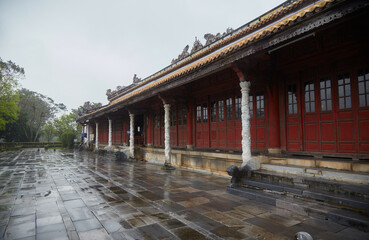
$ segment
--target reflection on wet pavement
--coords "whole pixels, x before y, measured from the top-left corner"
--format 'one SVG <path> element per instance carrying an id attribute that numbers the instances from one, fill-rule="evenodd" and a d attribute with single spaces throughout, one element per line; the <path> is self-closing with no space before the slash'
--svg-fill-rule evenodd
<path id="1" fill-rule="evenodd" d="M 298 231 L 308 231 L 317 239 L 322 235 L 326 239 L 355 239 L 359 237 L 365 237 L 364 233 L 333 223 L 327 224 L 318 219 L 293 214 L 262 203 L 228 194 L 225 189 L 229 180 L 225 178 L 177 169 L 173 171 L 161 170 L 161 166 L 153 165 L 141 162 L 120 162 L 108 156 L 99 156 L 92 153 L 57 151 L 40 151 L 29 149 L 21 151 L 0 153 L 0 239 L 53 239 L 290 239 Z"/>

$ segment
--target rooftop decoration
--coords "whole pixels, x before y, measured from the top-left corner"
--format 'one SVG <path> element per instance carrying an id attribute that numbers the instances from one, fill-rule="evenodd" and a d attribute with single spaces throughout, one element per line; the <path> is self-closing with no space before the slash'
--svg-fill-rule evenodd
<path id="1" fill-rule="evenodd" d="M 92 103 L 89 101 L 87 101 L 87 103 L 86 101 L 82 107 L 82 113 L 79 114 L 83 114 L 82 115 L 96 110 L 100 108 L 103 105 L 100 103 Z"/>
<path id="2" fill-rule="evenodd" d="M 229 34 L 234 31 L 233 29 L 229 27 L 226 30 L 223 34 L 219 33 L 218 33 L 215 35 L 208 33 L 204 35 L 204 38 L 206 41 L 205 45 L 202 44 L 200 40 L 195 37 L 195 41 L 191 50 L 190 53 L 188 52 L 189 48 L 189 45 L 186 45 L 181 54 L 179 54 L 177 58 L 172 60 L 170 64 L 174 64 L 194 53 L 211 44 L 221 39 L 225 36 Z"/>
<path id="3" fill-rule="evenodd" d="M 134 74 L 133 79 L 133 83 L 131 85 L 127 86 L 118 86 L 117 85 L 116 90 L 107 89 L 106 93 L 108 100 L 109 100 L 120 93 L 136 85 L 142 81 L 140 77 L 139 79 L 136 74 Z"/>

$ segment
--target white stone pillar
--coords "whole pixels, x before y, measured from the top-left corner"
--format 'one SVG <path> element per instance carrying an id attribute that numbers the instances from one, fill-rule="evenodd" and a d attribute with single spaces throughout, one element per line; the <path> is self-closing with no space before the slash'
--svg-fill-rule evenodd
<path id="1" fill-rule="evenodd" d="M 109 126 L 108 137 L 108 147 L 112 147 L 112 120 L 110 119 L 108 119 Z"/>
<path id="2" fill-rule="evenodd" d="M 164 135 L 165 153 L 165 165 L 169 165 L 171 164 L 170 153 L 171 150 L 170 145 L 170 104 L 164 104 Z"/>
<path id="3" fill-rule="evenodd" d="M 99 142 L 98 137 L 98 125 L 99 125 L 96 121 L 96 126 L 95 141 L 95 149 L 98 150 L 98 140 Z"/>
<path id="4" fill-rule="evenodd" d="M 251 153 L 251 145 L 250 124 L 250 119 L 249 102 L 249 98 L 250 82 L 248 81 L 242 81 L 240 82 L 241 92 L 241 109 L 242 129 L 242 133 L 241 131 L 242 139 L 242 159 L 243 163 L 242 163 L 241 167 L 248 165 L 251 160 L 252 160 Z"/>
<path id="5" fill-rule="evenodd" d="M 87 147 L 89 147 L 90 141 L 90 125 L 88 124 L 86 125 L 87 131 Z"/>
<path id="6" fill-rule="evenodd" d="M 132 157 L 134 158 L 134 114 L 129 113 L 131 114 L 129 114 L 130 120 L 130 141 L 129 139 L 130 146 L 129 148 L 131 156 Z"/>

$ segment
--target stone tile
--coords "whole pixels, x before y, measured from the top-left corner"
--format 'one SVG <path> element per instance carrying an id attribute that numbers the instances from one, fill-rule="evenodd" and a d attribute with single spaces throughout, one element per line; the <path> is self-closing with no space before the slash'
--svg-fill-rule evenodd
<path id="1" fill-rule="evenodd" d="M 62 214 L 58 211 L 53 211 L 49 212 L 43 211 L 37 211 L 36 213 L 36 217 L 37 219 L 49 217 L 56 216 L 58 216 Z"/>
<path id="2" fill-rule="evenodd" d="M 289 227 L 302 222 L 298 220 L 297 220 L 291 215 L 292 216 L 287 216 L 279 215 L 272 213 L 266 213 L 258 215 L 258 217 L 268 220 L 268 221 L 282 225 L 286 227 Z"/>
<path id="3" fill-rule="evenodd" d="M 321 240 L 354 240 L 365 239 L 369 239 L 369 233 L 360 231 L 355 229 L 347 228 L 343 230 L 336 233 L 330 232 L 323 232 L 316 234 L 313 235 L 314 239 Z"/>
<path id="4" fill-rule="evenodd" d="M 154 201 L 163 199 L 164 197 L 161 196 L 152 192 L 148 191 L 141 191 L 139 194 L 145 198 L 151 201 Z"/>
<path id="5" fill-rule="evenodd" d="M 74 200 L 64 201 L 64 205 L 67 209 L 78 208 L 82 207 L 86 207 L 85 203 L 80 199 L 76 199 Z"/>
<path id="6" fill-rule="evenodd" d="M 176 239 L 176 237 L 171 233 L 158 224 L 153 224 L 151 225 L 140 227 L 138 229 L 141 233 L 145 240 L 146 239 Z"/>
<path id="7" fill-rule="evenodd" d="M 65 230 L 60 230 L 62 231 L 58 231 L 48 232 L 38 233 L 36 238 L 38 239 L 36 240 L 51 240 L 49 239 L 58 240 L 69 240 L 67 233 Z"/>
<path id="8" fill-rule="evenodd" d="M 92 219 L 82 220 L 74 222 L 75 230 L 76 228 L 77 232 L 81 232 L 90 231 L 90 230 L 102 228 L 102 226 L 99 221 L 95 218 L 90 218 Z"/>
<path id="9" fill-rule="evenodd" d="M 62 191 L 69 191 L 74 190 L 73 186 L 57 186 L 57 188 L 59 192 Z"/>
<path id="10" fill-rule="evenodd" d="M 79 194 L 74 191 L 74 193 L 62 194 L 61 193 L 61 198 L 65 201 L 70 200 L 77 199 L 81 198 Z"/>
<path id="11" fill-rule="evenodd" d="M 53 238 L 86 239 L 100 238 L 127 239 L 154 239 L 163 237 L 170 239 L 203 239 L 207 237 L 211 239 L 291 239 L 297 231 L 307 231 L 313 235 L 314 239 L 365 239 L 367 234 L 326 221 L 299 215 L 259 202 L 232 195 L 226 192 L 225 187 L 229 179 L 187 171 L 176 170 L 171 172 L 161 171 L 160 166 L 130 162 L 111 161 L 110 156 L 100 156 L 89 153 L 78 152 L 74 153 L 59 151 L 51 155 L 44 151 L 25 150 L 19 158 L 17 166 L 8 166 L 4 153 L 0 152 L 0 172 L 0 233 L 13 234 L 23 234 L 20 238 L 40 239 Z M 33 233 L 31 225 L 23 225 L 31 223 L 33 218 Z M 16 229 L 19 225 L 23 228 Z"/>
<path id="12" fill-rule="evenodd" d="M 75 231 L 67 231 L 67 232 L 69 239 L 70 240 L 80 240 L 78 233 Z"/>
<path id="13" fill-rule="evenodd" d="M 79 233 L 80 240 L 103 240 L 101 239 L 107 240 L 112 239 L 107 232 L 103 229 L 95 229 L 88 231 Z"/>
<path id="14" fill-rule="evenodd" d="M 36 215 L 34 214 L 29 214 L 31 215 L 23 216 L 19 216 L 11 217 L 9 221 L 9 226 L 15 225 L 23 223 L 28 223 L 32 222 L 35 223 L 36 219 Z"/>
<path id="15" fill-rule="evenodd" d="M 243 205 L 235 207 L 236 210 L 238 211 L 247 213 L 255 216 L 256 215 L 262 214 L 267 212 L 268 211 L 260 208 L 259 209 L 259 205 L 255 204 L 246 204 L 248 205 Z"/>
<path id="16" fill-rule="evenodd" d="M 169 200 L 163 200 L 155 202 L 163 211 L 168 212 L 175 212 L 182 211 L 186 209 L 185 207 L 174 202 Z"/>
<path id="17" fill-rule="evenodd" d="M 178 228 L 186 226 L 184 223 L 176 219 L 169 219 L 161 222 L 160 223 L 164 228 L 169 229 L 169 230 Z"/>
<path id="18" fill-rule="evenodd" d="M 32 207 L 24 207 L 14 208 L 12 214 L 11 212 L 11 216 L 23 216 L 33 214 L 37 213 L 36 212 L 36 207 L 34 206 Z"/>
<path id="19" fill-rule="evenodd" d="M 196 198 L 191 198 L 185 201 L 178 202 L 178 204 L 179 204 L 187 208 L 196 206 L 208 203 L 210 202 L 210 200 L 206 198 L 202 197 L 194 197 Z"/>
<path id="20" fill-rule="evenodd" d="M 50 202 L 39 204 L 37 204 L 37 206 L 36 210 L 39 212 L 55 212 L 59 211 L 59 209 L 56 201 L 50 201 Z"/>
<path id="21" fill-rule="evenodd" d="M 178 188 L 177 190 L 182 191 L 189 192 L 187 193 L 192 193 L 201 191 L 201 190 L 191 187 L 181 187 L 183 188 Z"/>
<path id="22" fill-rule="evenodd" d="M 35 236 L 36 232 L 35 222 L 31 222 L 29 223 L 23 223 L 15 225 L 9 226 L 6 231 L 4 235 L 5 238 L 8 239 L 15 239 L 29 237 Z"/>
<path id="23" fill-rule="evenodd" d="M 0 205 L 0 212 L 3 212 L 12 211 L 13 205 L 7 204 L 9 205 Z"/>
<path id="24" fill-rule="evenodd" d="M 63 223 L 62 217 L 59 215 L 55 216 L 53 216 L 41 218 L 38 218 L 36 221 L 37 227 L 39 227 L 49 225 L 60 223 Z"/>
<path id="25" fill-rule="evenodd" d="M 236 239 L 243 239 L 247 236 L 246 235 L 240 232 L 236 231 L 238 229 L 228 227 L 227 226 L 223 226 L 214 229 L 210 231 L 221 238 L 224 238 L 229 239 L 227 238 Z"/>
<path id="26" fill-rule="evenodd" d="M 131 200 L 127 200 L 126 203 L 127 203 L 134 207 L 147 207 L 151 206 L 149 202 L 139 198 L 135 198 Z"/>
<path id="27" fill-rule="evenodd" d="M 7 227 L 6 225 L 2 225 L 1 227 L 0 225 L 0 237 L 2 238 L 4 234 Z"/>
<path id="28" fill-rule="evenodd" d="M 179 213 L 181 217 L 183 217 L 188 221 L 190 221 L 194 223 L 208 231 L 209 231 L 216 228 L 224 226 L 224 225 L 218 222 L 204 216 L 200 214 L 190 211 L 183 211 Z"/>
<path id="29" fill-rule="evenodd" d="M 123 228 L 119 221 L 120 220 L 102 220 L 104 221 L 100 221 L 100 222 L 108 233 L 110 234 L 118 231 L 122 229 L 126 229 L 124 228 Z"/>
<path id="30" fill-rule="evenodd" d="M 212 197 L 210 202 L 204 205 L 218 211 L 222 211 L 222 212 L 234 210 L 234 208 L 241 205 L 241 203 L 235 202 L 232 201 L 221 197 Z"/>
<path id="31" fill-rule="evenodd" d="M 133 213 L 136 213 L 137 211 L 136 209 L 131 206 L 127 205 L 128 204 L 124 204 L 122 205 L 121 205 L 114 207 L 115 211 L 118 215 L 125 215 Z"/>
<path id="32" fill-rule="evenodd" d="M 268 219 L 266 219 L 258 217 L 253 217 L 255 218 L 251 218 L 244 220 L 244 221 L 253 225 L 255 225 L 265 229 L 266 228 L 267 228 L 269 232 L 275 233 L 278 234 L 282 232 L 286 229 L 286 227 L 276 222 L 271 221 Z"/>
<path id="33" fill-rule="evenodd" d="M 308 229 L 309 228 L 317 229 L 318 230 L 322 231 L 324 230 L 332 232 L 337 232 L 341 231 L 346 228 L 346 227 L 330 221 L 326 220 L 322 220 L 313 218 L 310 218 L 296 225 L 297 226 Z"/>
<path id="34" fill-rule="evenodd" d="M 250 238 L 261 239 L 265 239 L 265 240 L 269 239 L 278 240 L 288 240 L 292 239 L 285 236 L 272 233 L 267 230 L 257 226 L 251 224 L 247 224 L 242 228 L 238 230 L 241 233 Z"/>
<path id="35" fill-rule="evenodd" d="M 83 208 L 73 208 L 68 210 L 69 215 L 72 221 L 75 221 L 87 219 L 94 218 L 94 216 L 90 210 L 86 207 L 81 207 Z"/>
<path id="36" fill-rule="evenodd" d="M 53 224 L 41 226 L 37 226 L 36 233 L 37 231 L 37 235 L 38 233 L 51 232 L 66 231 L 65 225 L 62 223 L 55 223 L 57 224 Z"/>
<path id="37" fill-rule="evenodd" d="M 180 239 L 184 239 L 182 240 L 188 239 L 205 240 L 210 239 L 205 236 L 197 231 L 189 227 L 182 227 L 172 230 L 172 232 Z"/>
<path id="38" fill-rule="evenodd" d="M 246 219 L 254 217 L 255 216 L 245 212 L 243 212 L 236 210 L 233 210 L 229 211 L 223 212 L 225 215 L 241 220 L 241 221 Z"/>

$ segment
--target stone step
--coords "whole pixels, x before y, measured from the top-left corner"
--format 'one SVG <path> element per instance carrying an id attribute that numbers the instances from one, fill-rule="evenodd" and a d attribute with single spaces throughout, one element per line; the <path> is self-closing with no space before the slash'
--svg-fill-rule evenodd
<path id="1" fill-rule="evenodd" d="M 369 185 L 369 173 L 357 172 L 330 169 L 326 168 L 309 167 L 285 165 L 268 163 L 261 164 L 261 169 L 278 173 L 286 174 L 287 175 L 291 174 L 296 175 L 302 177 L 309 177 L 319 179 L 323 179 L 333 181 L 338 181 L 352 183 Z"/>
<path id="2" fill-rule="evenodd" d="M 369 161 L 365 160 L 355 161 L 351 161 L 339 159 L 333 159 L 311 158 L 306 158 L 288 157 L 284 158 L 280 157 L 272 157 L 268 159 L 270 164 L 283 165 L 295 166 L 313 168 L 324 168 L 336 170 L 342 170 L 356 172 L 369 173 Z"/>
<path id="3" fill-rule="evenodd" d="M 275 185 L 279 185 L 282 187 L 287 187 L 292 189 L 289 191 L 294 191 L 298 193 L 304 190 L 309 190 L 319 192 L 327 192 L 341 194 L 345 196 L 362 198 L 365 199 L 369 199 L 369 188 L 367 184 L 360 184 L 349 182 L 338 181 L 334 181 L 327 179 L 308 176 L 303 176 L 300 174 L 287 174 L 273 171 L 263 170 L 257 170 L 252 172 L 252 180 L 259 182 L 269 183 Z"/>
<path id="4" fill-rule="evenodd" d="M 281 209 L 287 210 L 300 215 L 315 217 L 320 219 L 333 221 L 342 225 L 356 228 L 366 232 L 369 230 L 369 217 L 365 214 L 344 209 L 337 206 L 330 206 L 322 202 L 313 201 L 306 199 L 300 199 L 295 197 L 291 197 L 283 193 L 264 190 L 250 189 L 251 188 L 239 187 L 235 188 L 227 187 L 227 191 L 232 194 L 249 199 L 253 199 L 259 201 L 269 204 Z"/>
<path id="5" fill-rule="evenodd" d="M 359 194 L 354 195 L 331 191 L 325 191 L 325 189 L 313 188 L 309 188 L 309 185 L 305 188 L 298 186 L 293 186 L 277 182 L 267 182 L 260 180 L 257 181 L 248 179 L 250 180 L 245 180 L 241 183 L 245 186 L 274 191 L 283 194 L 287 194 L 291 196 L 295 197 L 324 202 L 328 204 L 338 206 L 352 210 L 362 212 L 369 215 L 369 198 L 364 197 Z M 365 191 L 367 189 L 365 185 Z"/>

